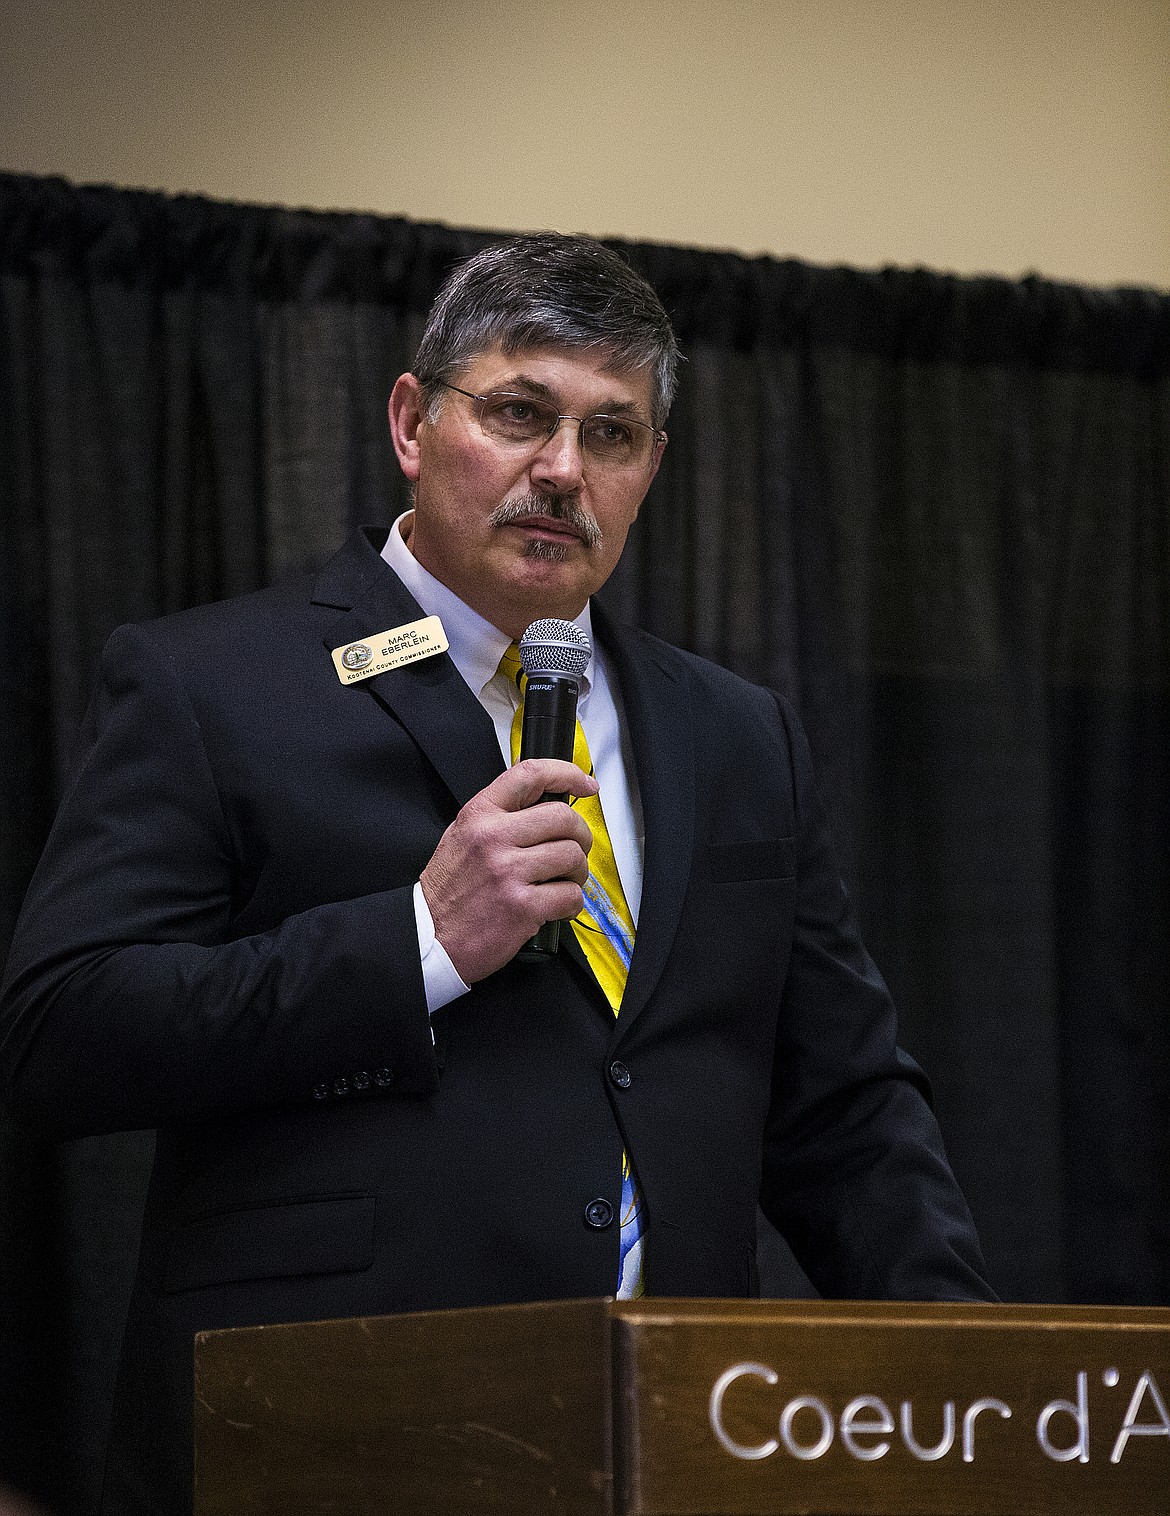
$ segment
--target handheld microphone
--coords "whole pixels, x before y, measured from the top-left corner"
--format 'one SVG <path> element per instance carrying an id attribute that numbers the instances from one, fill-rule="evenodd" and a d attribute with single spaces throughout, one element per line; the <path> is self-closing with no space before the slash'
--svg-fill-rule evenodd
<path id="1" fill-rule="evenodd" d="M 580 681 L 592 654 L 587 636 L 575 623 L 556 619 L 541 619 L 530 624 L 519 644 L 519 657 L 527 678 L 524 697 L 520 758 L 554 758 L 572 762 Z M 541 961 L 553 956 L 559 947 L 560 919 L 546 922 L 517 955 L 524 961 Z M 567 794 L 545 793 L 540 800 L 567 800 Z"/>

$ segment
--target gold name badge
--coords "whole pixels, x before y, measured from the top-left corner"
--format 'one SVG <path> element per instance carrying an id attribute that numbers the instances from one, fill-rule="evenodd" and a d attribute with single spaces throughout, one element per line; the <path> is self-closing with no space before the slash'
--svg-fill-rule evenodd
<path id="1" fill-rule="evenodd" d="M 331 655 L 339 678 L 343 684 L 348 685 L 415 661 L 422 660 L 446 651 L 449 645 L 439 616 L 429 616 L 420 620 L 363 638 L 334 649 Z"/>

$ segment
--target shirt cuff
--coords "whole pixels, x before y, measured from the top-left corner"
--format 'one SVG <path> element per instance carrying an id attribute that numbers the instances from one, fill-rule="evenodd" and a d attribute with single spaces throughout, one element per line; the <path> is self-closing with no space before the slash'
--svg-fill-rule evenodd
<path id="1" fill-rule="evenodd" d="M 428 1014 L 431 1014 L 470 990 L 462 979 L 435 933 L 433 920 L 419 881 L 414 887 L 413 899 L 420 956 Z"/>

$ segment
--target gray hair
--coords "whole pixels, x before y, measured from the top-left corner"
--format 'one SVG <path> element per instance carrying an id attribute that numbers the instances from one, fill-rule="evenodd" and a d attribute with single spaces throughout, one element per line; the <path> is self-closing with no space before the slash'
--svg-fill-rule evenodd
<path id="1" fill-rule="evenodd" d="M 659 430 L 666 420 L 674 393 L 679 350 L 668 316 L 652 287 L 616 253 L 589 237 L 543 232 L 494 243 L 454 269 L 436 295 L 412 370 L 422 385 L 426 404 L 433 411 L 442 393 L 442 384 L 455 378 L 475 356 L 496 346 L 508 354 L 540 347 L 577 348 L 609 353 L 608 367 L 619 374 L 649 367 L 652 372 L 652 423 Z"/>

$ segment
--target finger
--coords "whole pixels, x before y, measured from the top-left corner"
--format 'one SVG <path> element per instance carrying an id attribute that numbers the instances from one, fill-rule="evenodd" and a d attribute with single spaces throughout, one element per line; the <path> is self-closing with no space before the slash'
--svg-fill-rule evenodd
<path id="1" fill-rule="evenodd" d="M 534 887 L 534 897 L 539 909 L 540 921 L 570 920 L 577 916 L 583 908 L 584 900 L 582 889 L 578 884 L 564 880 L 554 880 Z"/>
<path id="2" fill-rule="evenodd" d="M 505 814 L 499 823 L 498 837 L 512 846 L 530 848 L 545 842 L 570 839 L 585 855 L 591 850 L 593 839 L 592 832 L 587 822 L 565 802 L 551 801 L 533 805 L 519 812 Z"/>
<path id="3" fill-rule="evenodd" d="M 574 764 L 556 759 L 525 759 L 494 780 L 484 791 L 500 809 L 516 811 L 532 805 L 545 793 L 559 794 L 566 793 L 576 796 L 595 795 L 598 789 L 597 781 Z"/>
<path id="4" fill-rule="evenodd" d="M 570 880 L 583 887 L 588 878 L 589 871 L 587 858 L 579 846 L 573 841 L 554 841 L 525 849 L 522 855 L 522 876 L 529 884 L 538 885 L 552 881 Z"/>

